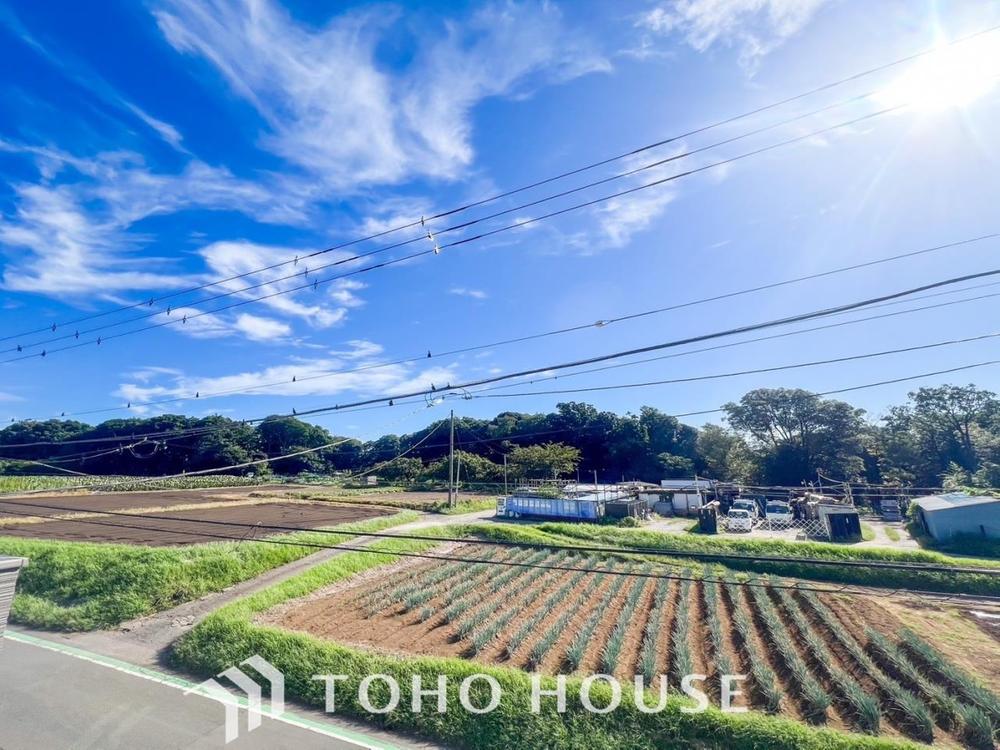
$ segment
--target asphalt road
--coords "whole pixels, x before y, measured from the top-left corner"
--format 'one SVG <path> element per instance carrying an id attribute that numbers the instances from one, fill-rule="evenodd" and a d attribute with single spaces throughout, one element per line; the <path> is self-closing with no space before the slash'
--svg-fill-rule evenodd
<path id="1" fill-rule="evenodd" d="M 224 744 L 224 707 L 214 700 L 196 695 L 185 695 L 184 690 L 80 658 L 5 638 L 0 640 L 0 750 L 91 750 L 140 749 L 144 750 L 213 749 L 227 747 L 236 750 L 271 750 L 282 747 L 297 750 L 355 750 L 359 747 L 393 748 L 382 741 L 348 740 L 325 733 L 338 731 L 332 726 L 320 732 L 265 717 L 261 726 L 251 733 L 246 733 L 246 713 L 241 710 L 240 737 L 228 745 Z"/>

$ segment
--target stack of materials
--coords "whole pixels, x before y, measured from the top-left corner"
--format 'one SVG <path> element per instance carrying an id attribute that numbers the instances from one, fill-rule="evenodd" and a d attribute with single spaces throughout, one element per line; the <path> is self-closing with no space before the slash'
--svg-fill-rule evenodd
<path id="1" fill-rule="evenodd" d="M 14 595 L 16 581 L 20 571 L 27 561 L 20 558 L 0 557 L 0 646 L 2 646 L 2 639 Z"/>

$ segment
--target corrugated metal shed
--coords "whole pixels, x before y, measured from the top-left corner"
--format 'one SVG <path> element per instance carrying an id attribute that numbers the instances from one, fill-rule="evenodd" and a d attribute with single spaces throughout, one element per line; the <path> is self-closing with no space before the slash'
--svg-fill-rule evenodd
<path id="1" fill-rule="evenodd" d="M 7 621 L 11 604 L 13 600 L 16 581 L 21 568 L 26 564 L 26 560 L 20 558 L 0 557 L 0 647 L 2 647 L 2 638 Z"/>
<path id="2" fill-rule="evenodd" d="M 957 535 L 971 535 L 994 538 L 1000 538 L 1000 498 L 985 496 L 973 496 L 963 493 L 949 493 L 938 495 L 916 498 L 912 502 L 918 507 L 919 521 L 934 539 L 945 541 Z"/>

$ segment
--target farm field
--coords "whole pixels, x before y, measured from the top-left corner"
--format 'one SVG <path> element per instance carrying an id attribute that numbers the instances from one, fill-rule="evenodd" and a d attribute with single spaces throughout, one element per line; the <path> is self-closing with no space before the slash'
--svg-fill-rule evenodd
<path id="1" fill-rule="evenodd" d="M 150 481 L 144 477 L 116 475 L 85 475 L 81 476 L 53 475 L 1 475 L 0 480 L 0 491 L 5 493 L 44 490 L 57 490 L 85 485 L 116 484 L 118 491 L 162 489 L 175 490 L 238 487 L 259 487 L 267 485 L 267 481 L 262 478 L 226 475 L 214 475 L 179 477 Z"/>
<path id="2" fill-rule="evenodd" d="M 155 509 L 198 504 L 255 501 L 251 488 L 234 487 L 196 490 L 161 490 L 141 492 L 127 492 L 80 494 L 65 494 L 53 493 L 0 497 L 0 518 L 9 517 L 14 518 L 26 511 L 26 504 L 39 506 L 39 512 L 50 514 L 57 513 L 43 506 L 71 507 L 81 512 Z"/>
<path id="3" fill-rule="evenodd" d="M 133 520 L 121 517 L 94 516 L 90 518 L 43 520 L 25 518 L 23 523 L 14 523 L 11 511 L 22 514 L 31 511 L 23 507 L 0 503 L 0 536 L 46 540 L 108 542 L 155 546 L 175 546 L 217 541 L 219 536 L 253 539 L 285 532 L 247 529 L 245 524 L 283 525 L 299 531 L 365 520 L 387 515 L 391 512 L 383 508 L 300 502 L 233 502 L 229 505 L 148 512 L 150 517 Z M 50 498 L 51 504 L 77 508 L 77 513 L 84 514 L 88 511 L 137 509 L 168 506 L 170 501 L 161 496 L 153 498 L 144 493 L 144 497 L 134 498 L 128 494 L 118 495 L 65 498 Z M 233 526 L 208 526 L 182 521 L 177 517 L 237 524 Z M 175 498 L 175 506 L 188 505 L 190 498 Z M 219 501 L 219 496 L 205 496 L 202 501 L 207 504 Z M 43 515 L 66 514 L 60 511 L 38 509 Z M 96 499 L 95 505 L 85 502 Z"/>
<path id="4" fill-rule="evenodd" d="M 341 581 L 301 599 L 293 599 L 259 615 L 256 622 L 396 656 L 444 656 L 550 674 L 615 674 L 624 684 L 641 674 L 651 688 L 663 679 L 675 690 L 684 674 L 708 674 L 707 692 L 718 700 L 720 674 L 746 674 L 744 706 L 816 725 L 954 746 L 993 747 L 992 733 L 1000 726 L 1000 643 L 956 609 L 933 605 L 935 619 L 927 617 L 926 606 L 879 598 L 793 591 L 780 586 L 778 579 L 752 578 L 746 586 L 732 578 L 716 583 L 718 569 L 689 571 L 681 581 L 649 576 L 670 569 L 650 563 L 605 560 L 564 551 L 508 550 L 468 542 L 447 552 L 499 562 L 578 568 L 565 570 L 456 562 L 401 562 Z"/>
<path id="5" fill-rule="evenodd" d="M 251 494 L 255 496 L 282 497 L 310 500 L 365 505 L 375 505 L 432 512 L 468 512 L 495 507 L 497 495 L 493 493 L 481 493 L 463 492 L 459 495 L 457 507 L 451 510 L 447 506 L 447 491 L 410 491 L 400 488 L 344 489 L 334 487 L 324 488 L 311 487 L 307 489 L 284 486 L 274 488 L 260 488 Z"/>

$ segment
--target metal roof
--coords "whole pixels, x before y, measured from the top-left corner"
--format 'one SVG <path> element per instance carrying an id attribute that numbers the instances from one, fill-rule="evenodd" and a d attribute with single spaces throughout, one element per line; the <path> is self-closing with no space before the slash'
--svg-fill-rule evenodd
<path id="1" fill-rule="evenodd" d="M 956 492 L 915 498 L 911 501 L 918 505 L 926 512 L 931 512 L 957 509 L 1000 502 L 1000 498 L 989 496 L 975 496 L 964 493 Z"/>

